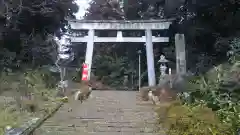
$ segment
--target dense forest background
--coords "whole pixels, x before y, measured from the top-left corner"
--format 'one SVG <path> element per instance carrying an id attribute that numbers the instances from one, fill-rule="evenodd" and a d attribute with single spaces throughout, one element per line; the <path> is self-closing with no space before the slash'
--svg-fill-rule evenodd
<path id="1" fill-rule="evenodd" d="M 169 30 L 160 34 L 171 37 L 170 43 L 164 43 L 154 44 L 154 52 L 156 63 L 155 65 L 156 71 L 159 71 L 157 61 L 160 55 L 164 54 L 168 60 L 173 61 L 168 65 L 175 68 L 174 33 L 181 33 L 185 34 L 186 40 L 187 62 L 188 70 L 194 73 L 199 74 L 203 73 L 213 66 L 228 60 L 229 56 L 239 52 L 240 42 L 240 0 L 213 0 L 209 1 L 205 0 L 153 0 L 149 1 L 143 0 L 125 0 L 123 5 L 116 0 L 92 0 L 90 7 L 84 19 L 95 20 L 120 20 L 124 19 L 129 20 L 176 18 Z M 65 31 L 64 26 L 67 25 L 67 18 L 74 18 L 74 13 L 77 12 L 78 8 L 74 1 L 60 0 L 53 1 L 43 0 L 17 0 L 13 1 L 9 0 L 0 1 L 0 64 L 1 70 L 8 71 L 25 69 L 26 68 L 35 68 L 44 65 L 53 65 L 56 58 L 56 45 L 53 40 L 53 35 L 60 36 L 60 31 Z M 143 44 L 117 43 L 109 43 L 107 44 L 96 44 L 93 61 L 94 73 L 97 79 L 106 84 L 114 86 L 122 85 L 123 81 L 124 75 L 128 75 L 130 80 L 137 80 L 138 55 L 137 51 L 142 49 L 142 67 L 143 82 L 147 82 L 145 49 Z M 75 59 L 69 66 L 75 67 L 79 68 L 84 59 L 84 55 L 86 45 L 82 44 L 74 44 Z M 117 32 L 99 32 L 100 36 L 113 36 Z M 142 34 L 138 31 L 128 31 L 125 35 L 137 35 Z M 73 72 L 72 74 L 78 82 L 80 77 L 80 73 Z M 129 81 L 131 85 L 137 83 Z"/>

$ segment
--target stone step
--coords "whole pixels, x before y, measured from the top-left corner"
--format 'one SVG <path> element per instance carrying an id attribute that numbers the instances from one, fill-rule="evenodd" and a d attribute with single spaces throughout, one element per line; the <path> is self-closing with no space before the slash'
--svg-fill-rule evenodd
<path id="1" fill-rule="evenodd" d="M 165 135 L 163 134 L 155 133 L 157 127 L 155 123 L 156 119 L 156 116 L 153 109 L 153 106 L 149 105 L 142 105 L 136 101 L 136 92 L 124 91 L 93 91 L 93 99 L 86 100 L 83 104 L 75 101 L 72 101 L 65 105 L 51 118 L 44 123 L 37 131 L 39 135 L 96 135 Z"/>

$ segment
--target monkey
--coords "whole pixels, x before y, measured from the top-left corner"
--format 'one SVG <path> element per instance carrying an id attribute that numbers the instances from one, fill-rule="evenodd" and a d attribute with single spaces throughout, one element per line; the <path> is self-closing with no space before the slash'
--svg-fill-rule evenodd
<path id="1" fill-rule="evenodd" d="M 177 74 L 170 76 L 165 77 L 157 86 L 143 87 L 140 89 L 141 99 L 145 101 L 152 100 L 151 97 L 156 96 L 158 97 L 159 102 L 165 102 L 173 100 L 177 98 L 177 95 L 178 93 L 186 91 L 187 87 L 187 83 L 189 79 L 192 79 L 190 78 L 195 76 L 194 75 L 190 73 L 188 73 L 184 75 L 178 74 Z M 152 94 L 154 96 L 149 96 Z M 155 100 L 156 102 L 156 97 Z"/>
<path id="2" fill-rule="evenodd" d="M 86 87 L 86 85 L 84 86 L 83 84 L 83 88 L 82 88 L 78 91 L 75 93 L 75 95 L 74 99 L 76 100 L 80 100 L 80 101 L 82 104 L 84 100 L 86 100 L 91 96 L 92 88 L 91 86 Z"/>
<path id="3" fill-rule="evenodd" d="M 148 97 L 150 101 L 151 100 L 154 105 L 158 104 L 159 103 L 159 99 L 158 96 L 153 94 L 153 91 L 150 90 L 148 93 Z"/>

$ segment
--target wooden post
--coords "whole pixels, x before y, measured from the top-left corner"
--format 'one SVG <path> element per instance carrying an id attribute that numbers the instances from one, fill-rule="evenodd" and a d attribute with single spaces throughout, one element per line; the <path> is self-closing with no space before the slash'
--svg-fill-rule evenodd
<path id="1" fill-rule="evenodd" d="M 88 72 L 88 80 L 90 80 L 91 69 L 92 63 L 93 52 L 94 46 L 94 34 L 95 36 L 94 32 L 95 33 L 94 29 L 89 29 L 88 34 L 88 38 L 86 50 L 85 63 L 88 64 L 89 69 Z"/>
<path id="2" fill-rule="evenodd" d="M 186 61 L 185 46 L 185 39 L 184 34 L 176 34 L 175 37 L 175 43 L 176 59 L 176 68 L 177 74 L 186 74 Z"/>
<path id="3" fill-rule="evenodd" d="M 146 29 L 145 31 L 146 35 L 145 33 L 146 39 L 146 46 L 147 62 L 148 78 L 148 85 L 150 86 L 154 86 L 156 85 L 155 70 L 154 59 L 153 48 L 152 37 L 152 33 L 151 29 Z"/>

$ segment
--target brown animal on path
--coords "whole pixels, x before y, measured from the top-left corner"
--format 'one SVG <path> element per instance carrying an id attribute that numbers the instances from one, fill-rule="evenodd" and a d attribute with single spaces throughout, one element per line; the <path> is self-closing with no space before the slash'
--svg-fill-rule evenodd
<path id="1" fill-rule="evenodd" d="M 75 99 L 76 100 L 80 100 L 81 104 L 84 100 L 87 100 L 90 96 L 92 91 L 91 84 L 87 82 L 83 82 L 82 84 L 81 82 L 81 86 L 80 90 L 78 90 L 75 94 L 74 100 Z"/>
<path id="2" fill-rule="evenodd" d="M 148 94 L 150 90 L 152 90 L 153 87 L 142 87 L 142 89 L 141 87 L 139 91 L 141 99 L 141 100 L 146 101 L 150 100 L 149 99 L 149 98 Z"/>
<path id="3" fill-rule="evenodd" d="M 151 89 L 152 93 L 152 94 L 159 97 L 160 102 L 163 102 L 173 100 L 177 97 L 177 93 L 179 92 L 183 92 L 187 90 L 188 82 L 189 79 L 192 79 L 190 78 L 195 76 L 191 74 L 182 75 L 180 74 L 173 74 L 175 75 L 167 76 L 162 80 L 158 86 L 144 87 L 143 86 L 140 90 L 140 93 L 142 100 L 147 101 L 149 100 L 148 94 Z"/>
<path id="4" fill-rule="evenodd" d="M 151 100 L 154 105 L 159 104 L 159 100 L 160 101 L 158 97 L 159 96 L 157 96 L 152 93 L 154 92 L 150 90 L 148 93 L 148 99 Z"/>
<path id="5" fill-rule="evenodd" d="M 149 100 L 153 102 L 153 104 L 159 104 L 161 102 L 165 102 L 170 101 L 175 99 L 177 95 L 177 91 L 174 90 L 169 87 L 164 86 L 160 87 L 162 86 L 154 86 L 152 87 L 145 87 L 140 91 L 142 95 L 141 95 L 143 100 L 145 101 L 149 101 Z"/>

